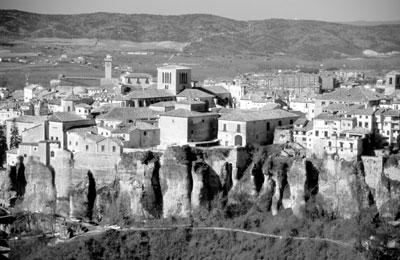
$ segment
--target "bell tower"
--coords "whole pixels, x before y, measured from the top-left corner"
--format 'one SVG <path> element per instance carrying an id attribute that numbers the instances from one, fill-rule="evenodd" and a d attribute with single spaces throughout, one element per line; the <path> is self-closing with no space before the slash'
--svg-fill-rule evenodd
<path id="1" fill-rule="evenodd" d="M 112 77 L 112 56 L 108 54 L 104 59 L 105 65 L 105 79 L 111 79 Z"/>

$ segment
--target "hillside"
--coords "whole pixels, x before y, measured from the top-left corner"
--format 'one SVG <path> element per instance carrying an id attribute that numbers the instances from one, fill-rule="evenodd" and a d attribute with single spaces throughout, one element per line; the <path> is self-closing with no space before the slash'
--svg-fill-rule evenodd
<path id="1" fill-rule="evenodd" d="M 169 16 L 137 14 L 94 13 L 90 14 L 68 15 L 48 15 L 31 13 L 14 10 L 0 10 L 0 35 L 9 38 L 46 38 L 50 37 L 67 38 L 89 38 L 123 40 L 138 42 L 157 42 L 161 41 L 184 42 L 190 43 L 185 47 L 184 51 L 202 55 L 213 54 L 244 54 L 271 55 L 280 53 L 310 59 L 320 59 L 334 57 L 339 58 L 346 55 L 355 56 L 361 56 L 363 50 L 370 49 L 379 52 L 400 51 L 400 24 L 369 26 L 357 26 L 345 24 L 322 22 L 318 21 L 273 19 L 254 21 L 238 21 L 217 16 L 200 14 Z"/>

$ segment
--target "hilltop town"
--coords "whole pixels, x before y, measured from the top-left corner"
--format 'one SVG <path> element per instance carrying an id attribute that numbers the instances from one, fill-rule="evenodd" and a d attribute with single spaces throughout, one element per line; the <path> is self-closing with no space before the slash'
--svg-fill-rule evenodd
<path id="1" fill-rule="evenodd" d="M 392 150 L 399 143 L 400 119 L 400 73 L 394 70 L 387 73 L 385 78 L 376 80 L 376 84 L 364 84 L 364 71 L 341 70 L 306 73 L 292 70 L 240 75 L 230 80 L 196 82 L 191 80 L 191 68 L 178 65 L 168 65 L 157 68 L 157 77 L 142 72 L 124 72 L 117 78 L 113 78 L 112 56 L 108 55 L 104 60 L 104 78 L 99 79 L 88 77 L 70 77 L 63 75 L 51 81 L 50 88 L 27 82 L 22 94 L 17 98 L 4 87 L 1 91 L 2 99 L 0 111 L 0 123 L 5 126 L 7 149 L 5 165 L 15 166 L 21 156 L 27 161 L 32 157 L 48 166 L 57 152 L 64 150 L 74 153 L 103 154 L 120 154 L 140 150 L 162 151 L 173 145 L 188 145 L 194 147 L 244 147 L 248 145 L 264 145 L 276 143 L 292 143 L 308 157 L 322 158 L 328 153 L 344 160 L 360 160 L 362 155 L 375 156 L 384 156 L 389 146 Z"/>

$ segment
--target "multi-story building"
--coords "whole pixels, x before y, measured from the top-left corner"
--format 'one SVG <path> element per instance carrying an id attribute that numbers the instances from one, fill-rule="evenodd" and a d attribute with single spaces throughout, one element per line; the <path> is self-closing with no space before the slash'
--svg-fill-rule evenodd
<path id="1" fill-rule="evenodd" d="M 160 115 L 160 121 L 159 121 L 161 145 L 178 145 L 191 144 L 196 145 L 196 143 L 217 142 L 217 130 L 218 124 L 217 119 L 219 115 L 215 113 L 201 113 L 180 108 L 170 111 Z"/>
<path id="2" fill-rule="evenodd" d="M 247 144 L 264 144 L 272 143 L 274 137 L 273 134 L 276 127 L 281 126 L 293 125 L 294 121 L 299 117 L 297 114 L 292 113 L 279 109 L 275 109 L 268 111 L 234 111 L 231 113 L 223 115 L 218 119 L 218 139 L 220 140 L 220 144 L 224 146 L 244 146 Z"/>

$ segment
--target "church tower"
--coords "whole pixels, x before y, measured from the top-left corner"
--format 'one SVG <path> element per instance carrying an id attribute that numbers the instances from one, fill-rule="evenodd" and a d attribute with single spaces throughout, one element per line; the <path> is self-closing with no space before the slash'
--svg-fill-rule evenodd
<path id="1" fill-rule="evenodd" d="M 111 79 L 112 77 L 112 56 L 108 54 L 104 59 L 105 65 L 105 79 Z"/>

